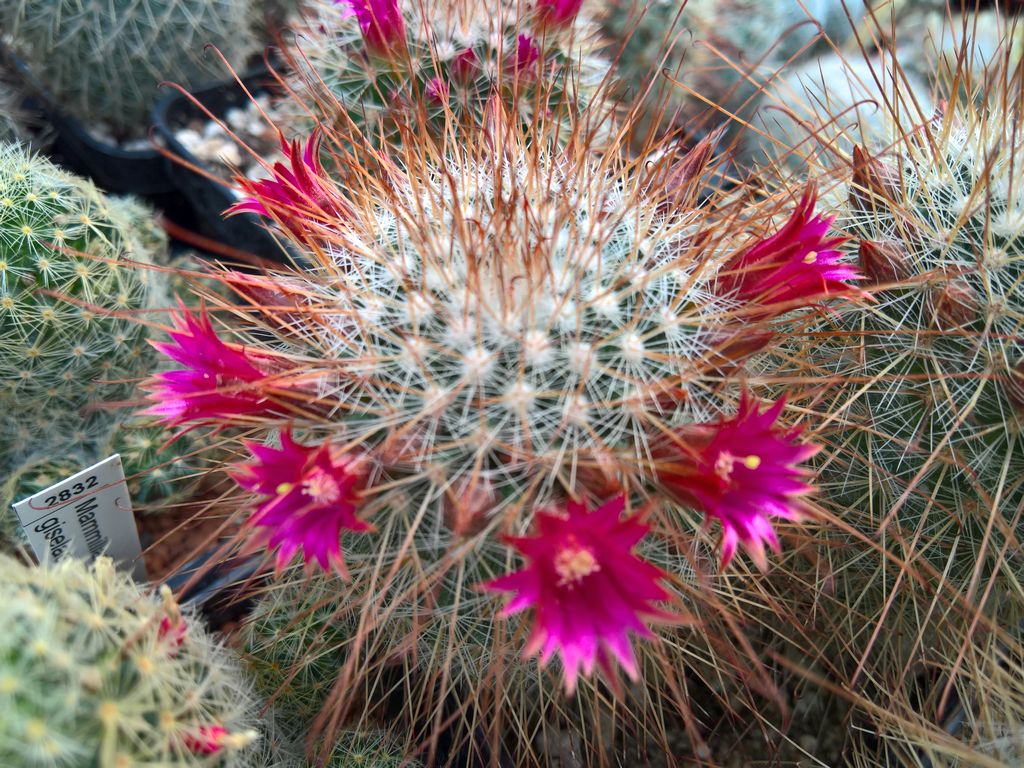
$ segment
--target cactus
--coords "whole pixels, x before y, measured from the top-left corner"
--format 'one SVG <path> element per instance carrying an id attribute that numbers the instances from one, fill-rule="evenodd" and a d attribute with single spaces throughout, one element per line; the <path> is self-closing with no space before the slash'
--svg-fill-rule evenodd
<path id="1" fill-rule="evenodd" d="M 404 21 L 389 51 L 369 51 L 357 15 L 342 12 L 345 3 L 321 2 L 316 16 L 297 39 L 290 60 L 299 73 L 299 92 L 322 120 L 344 129 L 348 121 L 373 142 L 383 133 L 395 139 L 399 126 L 415 126 L 422 113 L 429 127 L 437 133 L 454 114 L 455 119 L 481 125 L 491 96 L 498 94 L 522 116 L 523 123 L 537 127 L 556 116 L 555 127 L 568 127 L 567 116 L 574 116 L 595 99 L 609 66 L 598 53 L 597 27 L 585 11 L 562 24 L 542 26 L 535 15 L 525 15 L 524 5 L 513 0 L 452 0 L 426 5 L 416 0 L 396 0 L 396 6 Z M 348 118 L 335 116 L 340 106 Z"/>
<path id="2" fill-rule="evenodd" d="M 759 88 L 783 64 L 814 49 L 819 29 L 833 42 L 840 43 L 852 32 L 843 3 L 836 0 L 772 0 L 768 3 L 749 0 L 664 0 L 644 4 L 635 0 L 620 0 L 612 5 L 604 20 L 604 29 L 621 53 L 616 71 L 633 97 L 641 97 L 650 86 L 651 90 L 645 101 L 646 121 L 663 131 L 681 126 L 691 133 L 709 129 L 729 119 L 728 113 L 749 116 Z M 641 139 L 645 123 L 634 129 Z"/>
<path id="3" fill-rule="evenodd" d="M 984 570 L 1019 522 L 1015 511 L 1024 498 L 1018 479 L 1023 460 L 1021 383 L 1024 342 L 1019 331 L 1024 305 L 1019 287 L 1024 259 L 1024 201 L 1014 177 L 1024 161 L 1024 139 L 1018 125 L 1020 104 L 994 96 L 981 108 L 957 101 L 893 149 L 873 155 L 894 142 L 882 136 L 875 147 L 855 149 L 853 174 L 838 222 L 861 240 L 860 255 L 864 272 L 880 286 L 877 306 L 842 313 L 842 339 L 857 339 L 856 345 L 835 350 L 836 373 L 869 381 L 850 412 L 870 420 L 844 445 L 845 465 L 835 480 L 837 498 L 893 516 L 902 530 L 924 532 L 918 546 L 941 568 L 951 559 L 950 576 L 963 585 L 976 567 Z M 987 535 L 993 513 L 1002 521 Z"/>
<path id="4" fill-rule="evenodd" d="M 0 466 L 26 458 L 35 452 L 58 453 L 65 448 L 93 453 L 106 437 L 114 417 L 113 411 L 88 410 L 102 402 L 130 397 L 132 382 L 150 363 L 146 328 L 127 315 L 152 306 L 160 275 L 134 266 L 130 262 L 148 263 L 153 255 L 146 247 L 166 244 L 149 229 L 135 225 L 141 210 L 137 204 L 106 200 L 91 184 L 64 173 L 43 158 L 30 155 L 15 146 L 0 147 L 0 377 L 5 383 L 1 395 L 3 432 L 9 437 L 0 448 Z"/>
<path id="5" fill-rule="evenodd" d="M 166 590 L 162 600 L 142 593 L 125 575 L 117 575 L 109 558 L 100 557 L 91 568 L 72 558 L 51 567 L 29 567 L 0 554 L 0 582 L 4 596 L 0 609 L 5 630 L 0 640 L 0 760 L 6 764 L 38 768 L 75 765 L 247 766 L 244 749 L 254 738 L 256 703 L 236 659 L 212 639 L 196 617 L 182 613 Z"/>
<path id="6" fill-rule="evenodd" d="M 308 150 L 277 178 L 252 187 L 253 204 L 287 224 L 281 231 L 307 254 L 309 266 L 260 277 L 235 277 L 249 310 L 228 310 L 231 345 L 219 336 L 211 314 L 181 312 L 165 351 L 182 366 L 149 382 L 154 413 L 172 424 L 244 425 L 250 459 L 230 470 L 241 488 L 238 507 L 258 507 L 242 531 L 250 545 L 274 552 L 282 570 L 296 557 L 349 577 L 295 596 L 272 585 L 268 600 L 286 607 L 283 617 L 254 628 L 249 650 L 264 679 L 276 674 L 287 711 L 317 710 L 340 679 L 329 710 L 339 724 L 360 704 L 336 691 L 378 691 L 398 665 L 410 672 L 402 716 L 419 744 L 436 737 L 437 709 L 453 698 L 513 751 L 523 765 L 535 761 L 533 730 L 544 717 L 584 731 L 609 712 L 589 674 L 600 667 L 615 686 L 617 667 L 657 688 L 683 648 L 689 653 L 716 634 L 709 665 L 728 679 L 748 653 L 724 638 L 716 595 L 695 585 L 713 556 L 694 513 L 720 519 L 725 561 L 741 543 L 759 567 L 780 547 L 768 517 L 796 517 L 810 485 L 797 465 L 813 451 L 782 425 L 783 403 L 765 411 L 738 383 L 745 373 L 756 372 L 757 386 L 773 377 L 759 362 L 778 331 L 798 329 L 804 308 L 849 287 L 849 271 L 808 195 L 784 223 L 777 199 L 764 206 L 694 208 L 711 144 L 648 164 L 597 156 L 583 143 L 562 148 L 520 135 L 519 116 L 498 114 L 487 130 L 449 125 L 453 139 L 390 147 L 370 169 L 352 161 L 343 186 L 322 175 Z M 684 589 L 702 627 L 682 642 L 629 645 L 628 631 L 669 615 L 654 604 Z M 501 620 L 494 592 L 521 591 L 520 609 L 536 601 L 528 650 L 542 655 L 541 664 L 521 657 L 522 620 Z M 640 684 L 631 687 L 636 713 L 617 716 L 615 728 L 639 728 L 656 704 Z M 564 705 L 545 667 L 557 653 L 564 687 L 579 690 L 580 712 Z M 611 625 L 601 615 L 603 586 L 622 591 L 610 599 L 622 616 Z M 745 504 L 732 508 L 733 473 L 744 478 Z M 548 600 L 565 600 L 572 618 L 560 625 Z M 724 479 L 699 488 L 699 476 Z"/>
<path id="7" fill-rule="evenodd" d="M 157 0 L 102 2 L 98 0 L 67 2 L 60 0 L 1 0 L 0 5 L 0 24 L 15 42 L 15 47 L 60 108 L 89 120 L 109 121 L 119 137 L 144 130 L 161 81 L 175 81 L 186 87 L 213 79 L 217 70 L 209 65 L 214 59 L 205 52 L 204 45 L 215 45 L 234 66 L 243 67 L 248 57 L 259 49 L 251 30 L 256 19 L 246 4 L 227 0 Z"/>
<path id="8" fill-rule="evenodd" d="M 1022 528 L 1024 451 L 1020 387 L 1024 339 L 1021 335 L 1024 219 L 1019 170 L 1024 159 L 1020 69 L 982 68 L 977 57 L 966 56 L 951 77 L 935 80 L 937 111 L 923 118 L 900 100 L 884 108 L 884 120 L 852 124 L 819 103 L 813 162 L 843 182 L 825 198 L 840 228 L 859 241 L 859 259 L 876 302 L 840 307 L 811 327 L 818 341 L 811 349 L 798 340 L 788 351 L 820 367 L 819 384 L 831 436 L 817 469 L 825 507 L 841 529 L 808 551 L 806 572 L 778 590 L 787 597 L 804 584 L 822 585 L 808 599 L 834 683 L 871 701 L 864 709 L 883 738 L 880 755 L 859 755 L 857 764 L 974 765 L 1000 754 L 992 749 L 1020 721 L 1024 700 L 1018 680 L 1022 655 L 1016 552 Z M 959 702 L 967 708 L 961 731 L 950 730 L 950 709 Z"/>

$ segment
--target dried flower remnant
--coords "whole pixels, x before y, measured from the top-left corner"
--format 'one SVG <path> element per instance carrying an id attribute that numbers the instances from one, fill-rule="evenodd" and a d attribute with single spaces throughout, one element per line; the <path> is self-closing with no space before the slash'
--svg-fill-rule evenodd
<path id="1" fill-rule="evenodd" d="M 794 520 L 802 519 L 804 511 L 800 498 L 812 492 L 814 488 L 806 481 L 811 472 L 796 465 L 818 453 L 820 446 L 795 442 L 800 430 L 783 431 L 775 425 L 784 405 L 782 398 L 761 414 L 753 401 L 744 396 L 736 416 L 712 425 L 693 425 L 681 427 L 655 449 L 655 471 L 662 487 L 679 502 L 705 512 L 707 522 L 716 517 L 722 525 L 722 566 L 728 565 L 740 543 L 762 571 L 767 568 L 765 543 L 775 552 L 780 552 L 780 545 L 771 523 L 772 517 Z"/>
<path id="2" fill-rule="evenodd" d="M 632 680 L 638 678 L 637 662 L 630 641 L 630 631 L 645 637 L 653 636 L 641 618 L 673 618 L 652 604 L 669 599 L 669 594 L 658 582 L 667 574 L 638 557 L 632 550 L 650 529 L 635 516 L 620 519 L 626 504 L 622 495 L 590 512 L 585 504 L 570 502 L 564 515 L 555 511 L 539 511 L 536 517 L 537 535 L 507 539 L 529 561 L 524 568 L 484 584 L 486 590 L 516 592 L 501 614 L 507 616 L 533 607 L 533 627 L 523 655 L 539 654 L 543 666 L 558 652 L 563 662 L 566 692 L 574 692 L 580 672 L 589 677 L 596 663 L 609 678 L 614 680 L 614 661 L 618 663 Z"/>
<path id="3" fill-rule="evenodd" d="M 308 567 L 315 561 L 324 570 L 334 569 L 343 576 L 347 576 L 339 539 L 343 530 L 366 532 L 373 530 L 373 526 L 357 517 L 361 491 L 366 479 L 359 457 L 336 455 L 329 445 L 307 446 L 296 443 L 288 433 L 282 433 L 280 449 L 249 442 L 245 443 L 255 461 L 240 466 L 233 477 L 243 488 L 270 497 L 261 503 L 249 521 L 250 526 L 269 529 L 264 532 L 271 548 L 278 547 L 277 566 L 282 569 L 300 550 Z"/>

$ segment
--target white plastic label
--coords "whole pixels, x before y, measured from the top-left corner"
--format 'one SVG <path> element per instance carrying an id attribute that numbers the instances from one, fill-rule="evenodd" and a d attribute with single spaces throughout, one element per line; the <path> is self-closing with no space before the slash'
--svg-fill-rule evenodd
<path id="1" fill-rule="evenodd" d="M 101 554 L 110 556 L 119 568 L 131 571 L 136 581 L 146 581 L 146 571 L 141 555 L 141 547 L 120 456 L 116 454 L 13 505 L 14 509 L 39 561 L 58 562 L 67 556 L 78 557 L 91 561 Z"/>

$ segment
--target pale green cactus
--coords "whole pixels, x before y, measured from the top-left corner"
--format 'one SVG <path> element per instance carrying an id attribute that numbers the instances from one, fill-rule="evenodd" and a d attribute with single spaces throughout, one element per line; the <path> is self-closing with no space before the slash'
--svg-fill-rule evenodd
<path id="1" fill-rule="evenodd" d="M 214 44 L 235 67 L 244 67 L 248 58 L 259 49 L 252 31 L 256 19 L 248 4 L 226 0 L 144 0 L 140 2 L 88 0 L 0 0 L 0 25 L 13 39 L 15 48 L 61 108 L 88 119 L 108 121 L 120 135 L 144 130 L 161 81 L 173 81 L 188 87 L 216 78 L 221 72 L 218 59 L 203 48 Z"/>
<path id="2" fill-rule="evenodd" d="M 0 554 L 0 617 L 5 631 L 0 636 L 0 763 L 27 768 L 54 768 L 67 765 L 209 767 L 248 766 L 245 750 L 256 738 L 258 704 L 236 658 L 212 638 L 197 618 L 181 611 L 166 591 L 161 598 L 143 593 L 126 575 L 116 573 L 109 558 L 99 558 L 91 568 L 71 559 L 49 567 L 27 566 Z"/>
<path id="3" fill-rule="evenodd" d="M 63 172 L 48 161 L 9 144 L 0 148 L 0 371 L 3 432 L 9 437 L 0 448 L 0 464 L 21 460 L 41 451 L 51 453 L 67 449 L 88 453 L 103 443 L 116 414 L 97 406 L 131 397 L 134 383 L 149 364 L 148 329 L 132 313 L 164 303 L 159 273 L 144 268 L 166 245 L 138 204 L 108 200 L 87 182 Z"/>

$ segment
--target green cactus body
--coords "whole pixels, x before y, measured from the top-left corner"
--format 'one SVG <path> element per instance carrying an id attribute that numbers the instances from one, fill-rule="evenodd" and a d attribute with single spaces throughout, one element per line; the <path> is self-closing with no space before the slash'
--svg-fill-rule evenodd
<path id="1" fill-rule="evenodd" d="M 162 600 L 142 593 L 127 576 L 115 573 L 110 559 L 101 557 L 91 568 L 71 559 L 52 567 L 27 566 L 0 554 L 0 613 L 5 631 L 0 636 L 0 760 L 4 765 L 45 768 L 68 765 L 137 766 L 246 766 L 245 749 L 254 739 L 256 701 L 236 659 L 212 639 L 196 617 L 181 614 L 167 591 Z"/>
<path id="2" fill-rule="evenodd" d="M 635 0 L 620 0 L 612 5 L 604 20 L 604 28 L 617 49 L 621 47 L 617 73 L 633 96 L 640 96 L 653 84 L 647 99 L 647 119 L 664 129 L 681 126 L 691 129 L 699 127 L 693 121 L 705 113 L 714 112 L 708 128 L 728 120 L 728 112 L 749 116 L 759 87 L 779 66 L 811 50 L 819 29 L 834 42 L 840 42 L 852 32 L 842 2 L 831 0 L 804 2 L 797 0 L 660 0 L 643 4 Z"/>
<path id="3" fill-rule="evenodd" d="M 0 24 L 13 38 L 16 49 L 62 109 L 91 120 L 111 121 L 117 134 L 137 133 L 148 125 L 150 109 L 158 95 L 157 84 L 168 80 L 188 87 L 214 78 L 217 68 L 209 66 L 218 60 L 203 49 L 209 43 L 217 47 L 235 67 L 244 67 L 247 58 L 258 48 L 251 30 L 256 19 L 247 4 L 228 0 L 129 0 L 69 2 L 61 0 L 0 0 Z"/>
<path id="4" fill-rule="evenodd" d="M 44 158 L 30 156 L 13 145 L 0 149 L 0 375 L 3 431 L 11 437 L 0 448 L 0 465 L 37 452 L 60 452 L 65 445 L 74 450 L 93 450 L 102 443 L 114 418 L 113 411 L 89 410 L 103 401 L 114 401 L 130 397 L 133 383 L 150 364 L 146 327 L 129 315 L 152 304 L 156 273 L 132 266 L 132 262 L 147 263 L 158 237 L 133 225 L 140 207 L 106 199 L 90 184 L 62 172 Z"/>
<path id="5" fill-rule="evenodd" d="M 394 137 L 396 125 L 414 126 L 425 108 L 427 124 L 437 132 L 444 128 L 449 112 L 460 122 L 482 125 L 491 97 L 496 94 L 520 114 L 525 124 L 534 125 L 538 112 L 549 122 L 552 115 L 576 115 L 594 98 L 607 73 L 608 63 L 598 55 L 598 29 L 584 11 L 568 28 L 534 30 L 520 3 L 510 0 L 447 0 L 427 5 L 415 0 L 400 0 L 407 33 L 406 51 L 387 58 L 367 54 L 356 16 L 345 16 L 336 2 L 323 3 L 315 20 L 297 40 L 296 63 L 302 71 L 300 91 L 310 92 L 329 123 L 334 122 L 329 111 L 341 106 L 354 126 L 373 142 L 383 133 Z M 517 77 L 512 63 L 517 55 L 520 35 L 528 36 L 538 50 L 538 62 L 528 64 Z"/>

